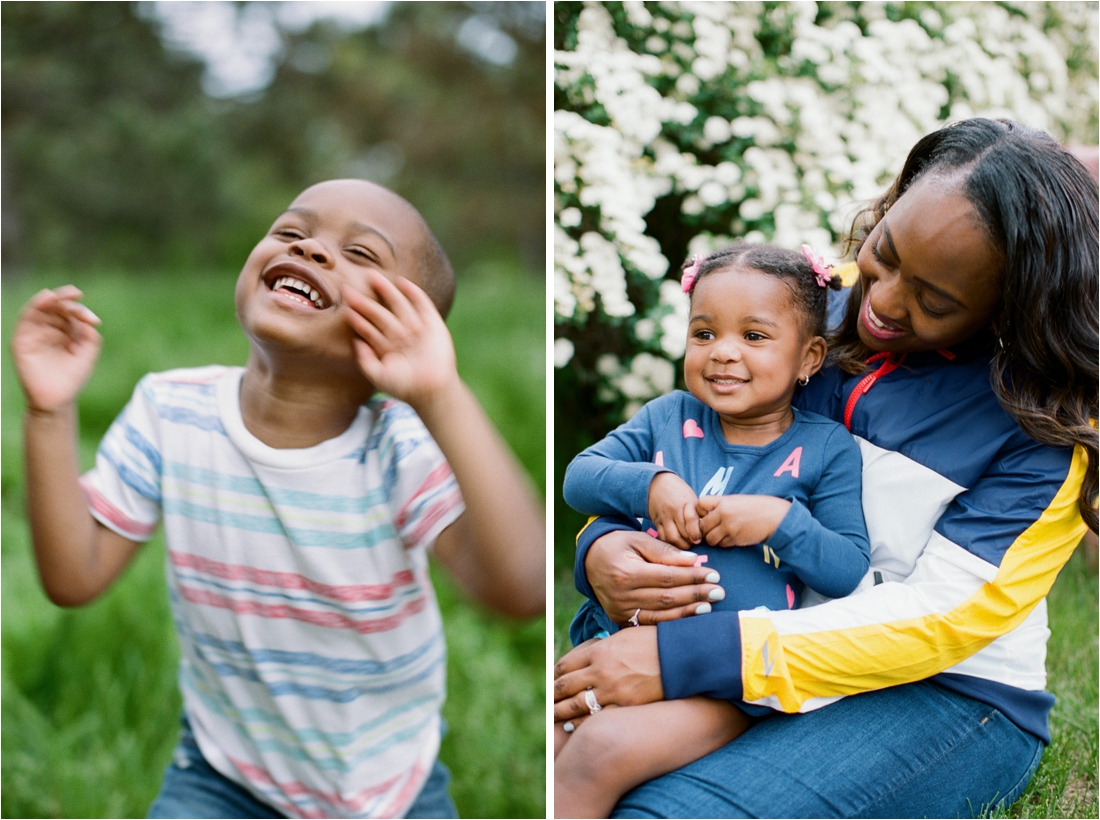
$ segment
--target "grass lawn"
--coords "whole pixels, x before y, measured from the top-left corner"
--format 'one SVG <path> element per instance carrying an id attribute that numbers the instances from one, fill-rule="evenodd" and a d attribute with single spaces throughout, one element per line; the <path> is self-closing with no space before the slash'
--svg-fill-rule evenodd
<path id="1" fill-rule="evenodd" d="M 2 375 L 2 782 L 0 813 L 5 817 L 143 817 L 156 792 L 177 738 L 180 701 L 176 683 L 177 648 L 164 579 L 164 547 L 161 535 L 145 546 L 114 588 L 93 605 L 65 611 L 50 604 L 40 589 L 32 558 L 24 513 L 20 420 L 22 400 L 9 355 L 5 354 Z M 442 572 L 433 572 L 449 645 L 449 695 L 443 714 L 450 727 L 440 755 L 455 775 L 451 791 L 462 816 L 545 817 L 545 622 L 516 623 L 495 617 L 467 602 Z M 3 332 L 6 347 L 18 309 L 36 289 L 74 280 L 85 290 L 87 303 L 103 319 L 104 351 L 80 402 L 82 464 L 91 467 L 98 442 L 144 372 L 214 363 L 243 364 L 248 346 L 234 319 L 232 295 L 235 273 L 151 276 L 146 274 L 51 275 L 4 283 Z M 456 342 L 461 372 L 541 488 L 544 482 L 544 290 L 540 282 L 491 271 L 461 284 L 449 323 Z"/>
<path id="2" fill-rule="evenodd" d="M 1079 548 L 1061 573 L 1048 598 L 1050 628 L 1052 632 L 1047 656 L 1048 689 L 1058 698 L 1050 718 L 1052 744 L 1046 749 L 1040 766 L 1024 794 L 1011 808 L 993 816 L 1012 818 L 1095 818 L 1099 816 L 1097 793 L 1098 705 L 1098 581 L 1095 571 L 1088 571 Z M 574 589 L 572 573 L 559 570 L 555 582 L 554 609 L 555 659 L 569 650 L 568 627 L 573 614 L 583 599 Z"/>

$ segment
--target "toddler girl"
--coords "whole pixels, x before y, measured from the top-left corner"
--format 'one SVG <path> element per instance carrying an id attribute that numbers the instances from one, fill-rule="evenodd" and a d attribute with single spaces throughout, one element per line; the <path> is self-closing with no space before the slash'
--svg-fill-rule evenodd
<path id="1" fill-rule="evenodd" d="M 828 598 L 851 594 L 869 568 L 869 549 L 861 506 L 861 457 L 854 439 L 840 424 L 790 406 L 797 384 L 805 384 L 824 362 L 827 289 L 840 287 L 822 261 L 805 245 L 800 253 L 767 246 L 738 245 L 692 261 L 684 270 L 683 287 L 691 299 L 685 367 L 686 392 L 677 391 L 647 403 L 631 420 L 579 455 L 567 470 L 562 494 L 571 507 L 592 515 L 625 517 L 660 539 L 684 549 L 711 547 L 696 560 L 714 570 L 707 582 L 727 578 L 726 588 L 712 595 L 714 609 L 786 609 L 798 606 L 805 585 Z M 678 768 L 724 745 L 750 727 L 753 717 L 773 712 L 765 706 L 698 697 L 602 711 L 593 691 L 586 698 L 593 720 L 555 726 L 555 806 L 559 817 L 606 817 L 620 796 L 638 784 Z M 570 630 L 574 644 L 621 628 L 593 601 L 579 611 Z M 704 602 L 695 612 L 704 615 L 713 606 Z"/>

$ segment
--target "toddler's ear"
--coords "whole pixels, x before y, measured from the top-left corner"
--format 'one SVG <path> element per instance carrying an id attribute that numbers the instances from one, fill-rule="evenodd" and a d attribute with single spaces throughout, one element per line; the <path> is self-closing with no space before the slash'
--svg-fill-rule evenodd
<path id="1" fill-rule="evenodd" d="M 827 353 L 827 344 L 824 338 L 819 336 L 815 336 L 809 342 L 803 360 L 800 375 L 812 376 L 820 370 L 824 363 Z"/>

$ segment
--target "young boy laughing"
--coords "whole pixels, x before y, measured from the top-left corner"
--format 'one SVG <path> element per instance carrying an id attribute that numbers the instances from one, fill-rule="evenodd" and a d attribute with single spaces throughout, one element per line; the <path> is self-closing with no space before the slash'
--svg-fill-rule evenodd
<path id="1" fill-rule="evenodd" d="M 281 214 L 247 259 L 236 286 L 237 317 L 251 345 L 247 366 L 178 370 L 146 376 L 100 445 L 94 470 L 79 476 L 75 401 L 99 357 L 98 321 L 73 285 L 36 294 L 22 311 L 11 346 L 26 399 L 25 440 L 29 518 L 41 581 L 53 602 L 69 607 L 92 601 L 108 587 L 164 518 L 171 603 L 181 646 L 180 684 L 184 702 L 184 735 L 150 816 L 315 816 L 374 817 L 454 815 L 438 760 L 445 667 L 441 620 L 427 572 L 428 548 L 478 600 L 513 616 L 532 616 L 544 611 L 544 530 L 540 503 L 525 475 L 457 373 L 452 342 L 443 320 L 453 295 L 453 271 L 430 230 L 410 203 L 381 186 L 358 180 L 335 180 L 309 187 Z"/>

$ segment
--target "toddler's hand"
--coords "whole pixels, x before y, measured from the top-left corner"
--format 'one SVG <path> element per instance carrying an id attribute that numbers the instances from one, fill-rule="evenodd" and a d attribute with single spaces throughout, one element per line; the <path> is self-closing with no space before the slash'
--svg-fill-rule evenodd
<path id="1" fill-rule="evenodd" d="M 92 372 L 102 344 L 102 338 L 95 328 L 101 321 L 91 310 L 79 302 L 83 295 L 79 289 L 70 284 L 54 290 L 42 290 L 30 299 L 21 312 L 12 339 L 11 347 L 18 376 L 26 396 L 28 409 L 33 412 L 52 412 L 72 402 L 78 395 Z"/>
<path id="2" fill-rule="evenodd" d="M 699 499 L 689 485 L 675 473 L 665 471 L 657 474 L 653 479 L 649 488 L 648 503 L 649 516 L 657 530 L 660 540 L 682 549 L 689 549 L 701 541 L 702 533 L 696 507 Z"/>
<path id="3" fill-rule="evenodd" d="M 410 405 L 419 412 L 431 401 L 445 396 L 448 390 L 459 384 L 455 355 L 451 337 L 442 318 L 426 293 L 403 276 L 393 281 L 372 270 L 366 280 L 376 295 L 375 300 L 344 285 L 343 292 L 345 317 L 359 338 L 353 340 L 360 369 L 376 388 Z"/>
<path id="4" fill-rule="evenodd" d="M 790 508 L 790 501 L 772 496 L 737 494 L 721 496 L 704 496 L 698 500 L 696 510 L 701 519 L 700 524 L 706 543 L 713 546 L 729 547 L 746 546 L 764 542 L 773 535 Z"/>

